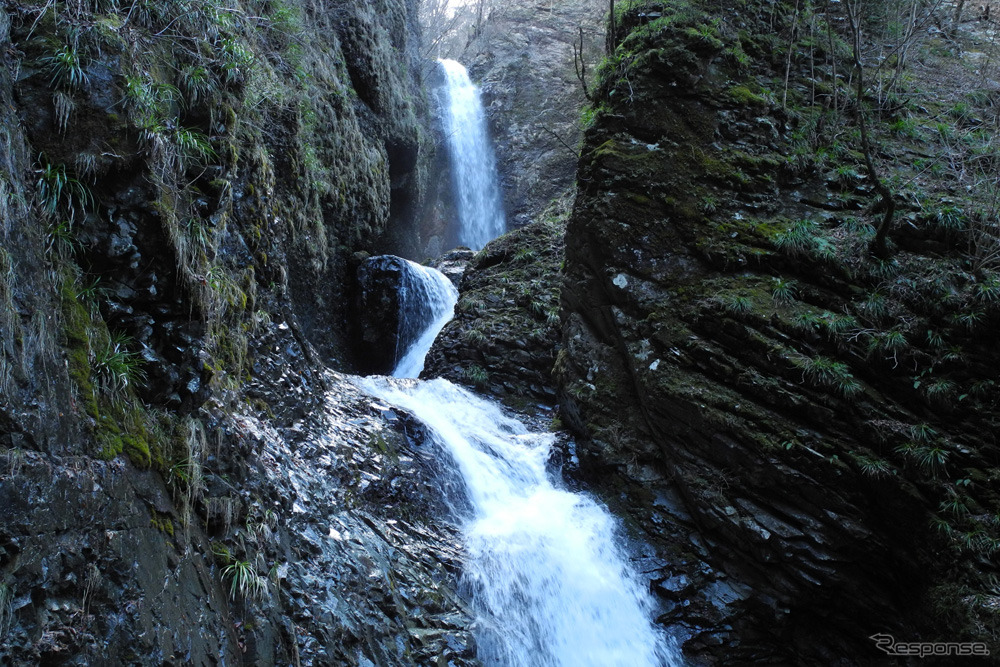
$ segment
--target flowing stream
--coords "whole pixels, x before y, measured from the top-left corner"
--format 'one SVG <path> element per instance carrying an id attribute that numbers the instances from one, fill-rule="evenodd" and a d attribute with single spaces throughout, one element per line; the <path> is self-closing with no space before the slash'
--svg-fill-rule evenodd
<path id="1" fill-rule="evenodd" d="M 439 60 L 446 79 L 443 120 L 451 162 L 460 225 L 458 235 L 459 243 L 477 251 L 506 230 L 500 196 L 495 158 L 487 130 L 486 119 L 480 98 L 479 89 L 471 82 L 465 67 L 455 60 Z"/>
<path id="2" fill-rule="evenodd" d="M 464 502 L 454 503 L 468 556 L 463 575 L 476 613 L 478 656 L 484 664 L 517 667 L 632 667 L 682 664 L 678 654 L 651 622 L 651 601 L 638 582 L 618 544 L 621 535 L 613 517 L 588 495 L 566 491 L 546 470 L 554 437 L 548 433 L 531 433 L 521 422 L 504 414 L 498 406 L 443 379 L 404 382 L 372 377 L 359 381 L 369 393 L 414 415 L 428 427 L 429 433 L 464 481 Z M 432 335 L 408 352 L 421 361 L 401 361 L 393 375 L 402 377 L 421 363 L 433 340 Z M 453 302 L 437 307 L 430 320 L 435 335 L 451 314 Z M 408 298 L 435 292 L 440 282 L 433 269 L 425 269 L 429 284 L 426 290 L 410 290 Z"/>
<path id="3" fill-rule="evenodd" d="M 401 341 L 413 341 L 400 357 L 398 349 L 396 355 L 398 360 L 392 374 L 396 378 L 417 378 L 423 369 L 425 357 L 438 333 L 452 317 L 454 308 L 458 298 L 458 291 L 448 278 L 437 270 L 406 260 L 409 271 L 403 274 L 399 295 L 399 328 L 397 339 Z"/>

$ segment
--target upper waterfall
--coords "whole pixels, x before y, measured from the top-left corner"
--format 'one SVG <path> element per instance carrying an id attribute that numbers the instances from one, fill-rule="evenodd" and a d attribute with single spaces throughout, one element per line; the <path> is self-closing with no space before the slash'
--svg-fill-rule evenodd
<path id="1" fill-rule="evenodd" d="M 495 156 L 489 138 L 479 89 L 472 83 L 464 66 L 454 60 L 440 59 L 446 79 L 445 100 L 443 118 L 452 168 L 460 226 L 458 236 L 459 243 L 477 251 L 506 230 L 498 182 Z"/>

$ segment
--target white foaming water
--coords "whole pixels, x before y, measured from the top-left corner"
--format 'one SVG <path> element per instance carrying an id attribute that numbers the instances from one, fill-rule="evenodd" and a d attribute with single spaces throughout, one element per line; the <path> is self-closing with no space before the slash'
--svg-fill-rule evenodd
<path id="1" fill-rule="evenodd" d="M 399 294 L 400 312 L 398 333 L 401 339 L 407 331 L 422 327 L 426 327 L 397 362 L 391 375 L 401 378 L 417 378 L 423 369 L 425 357 L 439 332 L 452 317 L 458 297 L 458 291 L 448 278 L 437 270 L 406 260 L 411 270 L 404 278 Z"/>
<path id="2" fill-rule="evenodd" d="M 614 518 L 590 497 L 559 488 L 551 482 L 545 468 L 554 436 L 529 432 L 522 423 L 504 415 L 496 405 L 442 379 L 406 384 L 370 377 L 361 382 L 369 393 L 413 414 L 428 426 L 433 438 L 449 453 L 462 476 L 470 509 L 459 508 L 468 557 L 463 577 L 470 589 L 477 616 L 478 658 L 485 664 L 518 667 L 632 667 L 682 664 L 677 652 L 651 623 L 651 602 L 626 565 L 626 559 L 616 544 L 616 527 Z"/>
<path id="3" fill-rule="evenodd" d="M 441 59 L 440 63 L 447 81 L 444 120 L 456 191 L 460 224 L 459 243 L 477 251 L 505 231 L 494 153 L 488 137 L 485 115 L 480 99 L 479 89 L 473 85 L 464 66 L 453 60 Z"/>

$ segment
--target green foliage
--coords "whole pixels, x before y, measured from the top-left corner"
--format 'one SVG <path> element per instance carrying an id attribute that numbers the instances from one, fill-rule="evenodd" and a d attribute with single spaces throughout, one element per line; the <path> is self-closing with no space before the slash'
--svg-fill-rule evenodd
<path id="1" fill-rule="evenodd" d="M 900 351 L 907 345 L 907 341 L 903 332 L 897 329 L 893 329 L 885 334 L 881 341 L 881 345 L 884 350 L 894 352 Z"/>
<path id="2" fill-rule="evenodd" d="M 222 578 L 230 580 L 230 598 L 235 599 L 238 595 L 246 600 L 260 600 L 266 592 L 267 586 L 266 579 L 258 574 L 252 564 L 245 560 L 237 560 L 226 566 L 222 571 Z"/>
<path id="3" fill-rule="evenodd" d="M 877 291 L 873 291 L 867 295 L 864 301 L 861 302 L 860 309 L 869 317 L 876 321 L 885 317 L 888 313 L 888 303 L 885 296 L 881 293 Z"/>
<path id="4" fill-rule="evenodd" d="M 173 133 L 173 139 L 179 150 L 182 167 L 194 164 L 203 165 L 216 156 L 215 152 L 207 136 L 197 130 L 189 128 L 178 128 Z"/>
<path id="5" fill-rule="evenodd" d="M 794 301 L 797 296 L 798 286 L 797 282 L 779 277 L 773 277 L 774 285 L 772 289 L 772 298 L 777 302 L 789 302 Z"/>
<path id="6" fill-rule="evenodd" d="M 944 472 L 950 453 L 942 444 L 930 442 L 906 442 L 896 447 L 895 451 L 903 455 L 915 463 L 923 470 L 935 477 Z"/>
<path id="7" fill-rule="evenodd" d="M 814 331 L 824 324 L 821 316 L 810 310 L 806 310 L 796 313 L 792 320 L 796 328 L 800 330 L 809 332 Z"/>
<path id="8" fill-rule="evenodd" d="M 50 55 L 41 58 L 41 62 L 50 73 L 50 85 L 54 88 L 69 90 L 80 89 L 88 83 L 88 78 L 83 69 L 79 53 L 75 44 L 64 43 Z"/>
<path id="9" fill-rule="evenodd" d="M 112 396 L 122 396 L 132 387 L 142 383 L 146 380 L 146 374 L 143 368 L 145 362 L 138 353 L 131 352 L 128 348 L 134 344 L 134 340 L 122 333 L 117 333 L 108 340 L 107 344 L 95 350 L 92 363 L 94 375 L 100 387 Z"/>
<path id="10" fill-rule="evenodd" d="M 48 225 L 46 229 L 45 245 L 46 253 L 50 258 L 57 258 L 61 260 L 66 260 L 76 253 L 79 247 L 72 230 L 72 226 L 69 220 L 63 219 L 53 219 Z"/>
<path id="11" fill-rule="evenodd" d="M 212 246 L 212 232 L 210 227 L 200 220 L 192 218 L 185 224 L 188 238 L 198 247 L 203 251 L 207 251 Z"/>
<path id="12" fill-rule="evenodd" d="M 845 397 L 851 397 L 860 393 L 864 387 L 854 378 L 846 364 L 823 357 L 808 358 L 796 359 L 792 362 L 801 369 L 803 374 L 803 381 L 807 381 L 815 386 L 832 388 Z"/>
<path id="13" fill-rule="evenodd" d="M 924 392 L 928 399 L 936 402 L 945 404 L 949 403 L 954 395 L 956 387 L 955 383 L 946 378 L 938 377 L 924 384 Z"/>
<path id="14" fill-rule="evenodd" d="M 214 91 L 214 83 L 208 70 L 202 65 L 189 65 L 183 66 L 178 74 L 179 87 L 185 94 L 187 106 L 192 107 L 207 99 L 210 93 Z"/>
<path id="15" fill-rule="evenodd" d="M 948 497 L 939 503 L 939 510 L 960 517 L 969 514 L 969 508 L 967 502 L 967 498 L 961 496 L 953 490 L 949 490 Z"/>
<path id="16" fill-rule="evenodd" d="M 130 75 L 125 77 L 125 96 L 124 101 L 127 107 L 134 115 L 138 121 L 154 118 L 165 115 L 168 111 L 167 107 L 179 98 L 179 92 L 177 88 L 171 85 L 163 83 L 157 83 L 147 76 Z"/>
<path id="17" fill-rule="evenodd" d="M 95 316 L 99 314 L 99 304 L 106 296 L 107 290 L 101 286 L 101 279 L 98 277 L 89 283 L 80 287 L 77 291 L 77 299 L 86 306 L 91 315 Z"/>
<path id="18" fill-rule="evenodd" d="M 456 310 L 461 313 L 466 313 L 474 315 L 480 314 L 486 311 L 487 309 L 486 303 L 482 300 L 474 297 L 462 295 L 456 307 Z"/>
<path id="19" fill-rule="evenodd" d="M 932 219 L 935 225 L 944 229 L 960 231 L 965 230 L 968 225 L 968 218 L 962 209 L 951 205 L 946 205 L 938 208 L 934 211 Z"/>
<path id="20" fill-rule="evenodd" d="M 975 285 L 974 290 L 975 296 L 978 301 L 985 303 L 992 303 L 1000 301 L 1000 277 L 993 275 L 986 280 Z"/>
<path id="21" fill-rule="evenodd" d="M 938 433 L 933 427 L 925 423 L 917 423 L 919 424 L 914 424 L 909 427 L 910 438 L 915 442 L 922 443 L 926 443 L 930 442 L 937 437 Z"/>
<path id="22" fill-rule="evenodd" d="M 94 202 L 93 198 L 88 188 L 70 174 L 65 165 L 49 163 L 42 155 L 40 161 L 40 166 L 35 169 L 36 179 L 36 196 L 42 211 L 51 216 L 65 216 L 70 226 L 76 215 L 84 213 Z"/>
<path id="23" fill-rule="evenodd" d="M 721 21 L 717 18 L 707 23 L 700 23 L 685 29 L 685 34 L 694 40 L 715 49 L 722 49 L 724 45 L 723 41 L 719 39 L 719 34 L 718 29 Z"/>
<path id="24" fill-rule="evenodd" d="M 522 247 L 515 251 L 513 258 L 514 262 L 519 263 L 527 263 L 535 260 L 537 256 L 537 252 L 534 248 L 526 247 Z"/>
<path id="25" fill-rule="evenodd" d="M 908 345 L 906 338 L 902 331 L 894 329 L 887 332 L 881 333 L 876 333 L 870 337 L 867 350 L 869 355 L 878 354 L 886 355 L 894 360 L 898 365 L 898 354 L 904 350 Z"/>
<path id="26" fill-rule="evenodd" d="M 980 310 L 972 310 L 963 312 L 953 313 L 951 317 L 953 322 L 962 326 L 970 331 L 977 329 L 985 320 L 985 313 Z"/>
<path id="27" fill-rule="evenodd" d="M 196 474 L 198 462 L 190 457 L 186 457 L 168 464 L 163 474 L 165 483 L 173 490 L 177 491 L 189 485 Z"/>
<path id="28" fill-rule="evenodd" d="M 220 54 L 222 61 L 222 66 L 227 82 L 239 82 L 246 79 L 254 62 L 253 54 L 247 47 L 234 38 L 226 38 L 222 40 Z"/>
<path id="29" fill-rule="evenodd" d="M 744 50 L 741 42 L 738 39 L 732 46 L 725 51 L 726 55 L 730 57 L 737 66 L 740 71 L 748 71 L 752 62 L 749 56 Z"/>
<path id="30" fill-rule="evenodd" d="M 270 3 L 270 10 L 269 15 L 272 29 L 289 37 L 293 37 L 297 36 L 301 29 L 301 16 L 299 8 L 296 5 L 280 0 Z"/>
<path id="31" fill-rule="evenodd" d="M 478 328 L 473 327 L 465 331 L 463 335 L 464 340 L 471 345 L 478 347 L 486 345 L 489 341 L 488 336 Z"/>
<path id="32" fill-rule="evenodd" d="M 883 459 L 872 456 L 862 455 L 853 455 L 853 459 L 862 473 L 867 476 L 876 478 L 889 476 L 895 474 L 890 464 Z"/>
<path id="33" fill-rule="evenodd" d="M 907 116 L 898 119 L 889 124 L 889 129 L 896 134 L 901 137 L 913 139 L 920 139 L 922 135 L 920 128 L 914 119 Z"/>
<path id="34" fill-rule="evenodd" d="M 835 168 L 834 173 L 834 180 L 843 187 L 848 188 L 852 187 L 863 179 L 863 176 L 853 165 L 845 164 Z"/>
<path id="35" fill-rule="evenodd" d="M 464 374 L 465 378 L 478 388 L 485 388 L 489 383 L 489 376 L 487 371 L 482 366 L 474 364 L 464 369 Z"/>
<path id="36" fill-rule="evenodd" d="M 547 317 L 548 309 L 546 304 L 544 301 L 537 299 L 531 299 L 528 305 L 528 309 L 532 314 L 541 318 Z"/>
<path id="37" fill-rule="evenodd" d="M 828 312 L 824 312 L 819 317 L 819 321 L 822 326 L 830 335 L 837 336 L 847 333 L 858 328 L 858 323 L 856 319 L 849 315 L 844 315 Z"/>
<path id="38" fill-rule="evenodd" d="M 739 315 L 748 313 L 753 310 L 753 301 L 748 297 L 740 295 L 724 295 L 717 298 L 725 311 L 733 315 Z"/>
<path id="39" fill-rule="evenodd" d="M 787 229 L 778 233 L 775 239 L 775 245 L 781 250 L 792 256 L 808 255 L 816 246 L 816 226 L 814 222 L 802 219 L 795 222 Z"/>
<path id="40" fill-rule="evenodd" d="M 214 293 L 220 304 L 224 304 L 241 309 L 246 309 L 248 301 L 248 295 L 241 289 L 239 285 L 221 265 L 214 265 L 206 275 L 206 284 Z"/>

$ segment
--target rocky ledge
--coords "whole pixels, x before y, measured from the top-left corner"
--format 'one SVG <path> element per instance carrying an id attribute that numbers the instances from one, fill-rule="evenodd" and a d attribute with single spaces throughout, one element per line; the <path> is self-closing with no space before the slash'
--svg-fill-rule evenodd
<path id="1" fill-rule="evenodd" d="M 491 242 L 470 260 L 459 283 L 460 297 L 455 309 L 455 318 L 445 326 L 428 355 L 423 377 L 441 377 L 482 390 L 520 405 L 533 399 L 552 404 L 555 396 L 550 374 L 558 347 L 558 286 L 554 280 L 562 261 L 564 219 L 557 204 L 540 220 Z"/>

